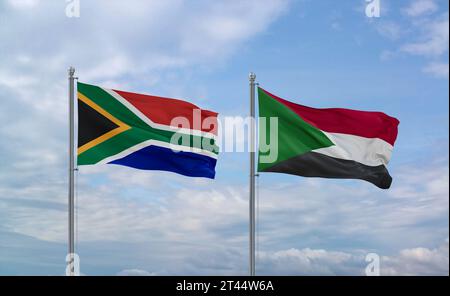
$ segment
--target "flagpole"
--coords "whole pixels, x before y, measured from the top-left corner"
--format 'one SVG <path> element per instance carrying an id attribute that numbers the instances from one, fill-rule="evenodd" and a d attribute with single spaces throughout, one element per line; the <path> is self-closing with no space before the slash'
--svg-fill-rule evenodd
<path id="1" fill-rule="evenodd" d="M 250 114 L 251 118 L 250 129 L 250 170 L 249 211 L 250 222 L 249 225 L 250 236 L 249 240 L 250 244 L 249 248 L 250 254 L 250 275 L 253 276 L 255 275 L 255 213 L 255 150 L 255 137 L 256 133 L 255 120 L 255 84 L 256 76 L 253 72 L 249 74 L 250 94 Z"/>
<path id="2" fill-rule="evenodd" d="M 68 274 L 71 276 L 75 275 L 74 264 L 75 243 L 75 239 L 74 218 L 75 218 L 74 211 L 74 185 L 75 171 L 74 138 L 74 102 L 75 88 L 74 84 L 75 80 L 74 73 L 75 75 L 75 68 L 71 67 L 68 70 L 69 78 L 68 76 L 69 82 L 69 141 L 69 187 L 68 210 L 68 250 L 69 260 L 68 264 L 70 269 Z"/>

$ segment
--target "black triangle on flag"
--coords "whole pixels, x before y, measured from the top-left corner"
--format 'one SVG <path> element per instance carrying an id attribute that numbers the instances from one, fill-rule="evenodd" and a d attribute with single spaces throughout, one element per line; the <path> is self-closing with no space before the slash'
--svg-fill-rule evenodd
<path id="1" fill-rule="evenodd" d="M 119 126 L 101 114 L 83 101 L 78 100 L 78 148 L 90 142 L 115 129 L 119 127 Z"/>

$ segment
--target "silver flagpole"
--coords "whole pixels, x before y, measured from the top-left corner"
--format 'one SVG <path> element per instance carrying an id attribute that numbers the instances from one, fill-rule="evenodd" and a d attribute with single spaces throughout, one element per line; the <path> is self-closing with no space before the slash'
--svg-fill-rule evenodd
<path id="1" fill-rule="evenodd" d="M 250 131 L 250 190 L 249 205 L 250 221 L 249 225 L 250 237 L 250 275 L 253 276 L 255 275 L 255 149 L 255 108 L 255 84 L 256 76 L 253 72 L 249 74 L 250 94 L 250 114 L 251 118 Z"/>
<path id="2" fill-rule="evenodd" d="M 70 269 L 68 274 L 72 276 L 75 275 L 74 264 L 74 259 L 75 247 L 74 240 L 75 236 L 74 225 L 75 225 L 74 220 L 74 180 L 75 166 L 74 162 L 75 158 L 74 153 L 74 99 L 75 91 L 74 86 L 75 76 L 74 78 L 75 70 L 72 66 L 68 69 L 69 79 L 69 118 L 70 122 L 69 127 L 70 128 L 69 135 L 70 139 L 69 140 L 69 188 L 68 211 L 69 212 L 68 219 L 68 230 L 69 235 L 68 240 L 69 245 L 68 248 L 69 261 L 68 263 Z"/>

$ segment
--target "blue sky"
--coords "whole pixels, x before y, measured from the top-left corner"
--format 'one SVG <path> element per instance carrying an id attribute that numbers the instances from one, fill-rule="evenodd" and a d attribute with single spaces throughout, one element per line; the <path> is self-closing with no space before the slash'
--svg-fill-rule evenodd
<path id="1" fill-rule="evenodd" d="M 449 165 L 448 0 L 381 0 L 381 18 L 367 18 L 364 0 L 332 1 L 291 0 L 241 1 L 94 1 L 80 0 L 80 18 L 68 18 L 65 13 L 66 1 L 9 0 L 0 2 L 0 96 L 1 100 L 0 115 L 4 123 L 0 128 L 0 275 L 64 274 L 67 230 L 67 67 L 73 64 L 81 81 L 113 88 L 185 99 L 226 116 L 246 116 L 248 112 L 248 72 L 254 71 L 262 87 L 284 98 L 313 107 L 338 107 L 385 112 L 400 119 L 399 136 L 389 168 L 394 180 L 391 190 L 383 191 L 370 184 L 354 180 L 325 180 L 266 174 L 259 178 L 259 207 L 257 273 L 262 274 L 364 275 L 366 253 L 376 252 L 381 258 L 381 273 L 386 275 L 427 274 L 448 274 Z M 88 275 L 163 275 L 186 274 L 230 275 L 247 273 L 248 221 L 247 187 L 248 157 L 245 153 L 221 153 L 218 164 L 216 180 L 191 179 L 164 172 L 144 172 L 113 166 L 81 168 L 78 174 L 77 251 L 81 258 L 81 272 Z"/>

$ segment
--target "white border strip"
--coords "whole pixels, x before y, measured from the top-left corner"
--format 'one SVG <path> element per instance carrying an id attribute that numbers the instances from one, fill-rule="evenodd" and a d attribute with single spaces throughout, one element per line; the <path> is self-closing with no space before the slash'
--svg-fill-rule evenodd
<path id="1" fill-rule="evenodd" d="M 158 129 L 174 132 L 177 132 L 197 136 L 213 139 L 213 140 L 217 141 L 217 136 L 214 134 L 197 130 L 183 128 L 173 127 L 169 125 L 158 124 L 154 122 L 134 106 L 128 101 L 116 92 L 111 89 L 102 88 L 102 89 L 121 103 L 132 112 L 138 116 L 142 120 L 147 124 L 153 128 Z"/>
<path id="2" fill-rule="evenodd" d="M 106 158 L 95 164 L 106 164 L 111 162 L 125 157 L 146 147 L 151 146 L 157 146 L 167 148 L 173 150 L 174 152 L 178 152 L 182 151 L 185 152 L 189 152 L 206 156 L 212 158 L 217 159 L 218 155 L 212 152 L 195 148 L 185 146 L 177 145 L 165 142 L 154 140 L 148 140 L 127 149 L 115 155 Z"/>

